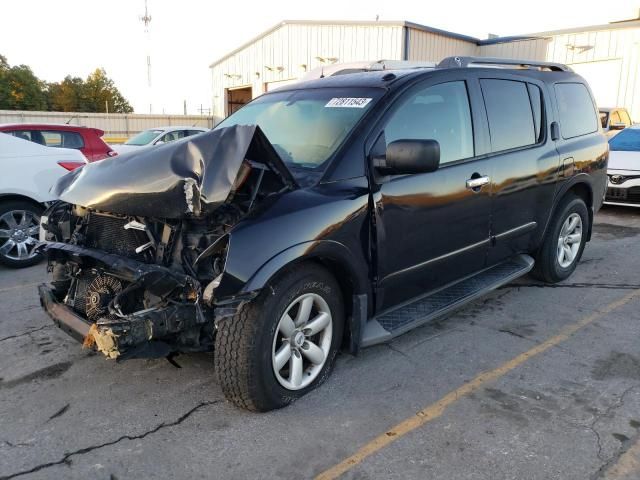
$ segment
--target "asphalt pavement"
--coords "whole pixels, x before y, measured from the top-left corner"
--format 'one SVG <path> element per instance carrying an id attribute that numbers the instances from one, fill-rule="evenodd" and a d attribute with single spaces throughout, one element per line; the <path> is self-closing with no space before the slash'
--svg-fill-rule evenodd
<path id="1" fill-rule="evenodd" d="M 90 478 L 94 479 L 187 478 L 261 479 L 265 478 L 432 479 L 640 479 L 640 209 L 606 207 L 597 215 L 594 235 L 574 276 L 559 285 L 545 286 L 526 276 L 449 316 L 400 337 L 389 344 L 366 349 L 358 356 L 340 355 L 333 375 L 321 388 L 284 409 L 264 414 L 244 412 L 226 402 L 214 376 L 211 353 L 177 356 L 177 367 L 165 360 L 134 360 L 116 363 L 84 349 L 52 324 L 39 305 L 36 286 L 47 278 L 44 264 L 22 270 L 0 269 L 0 479 Z"/>

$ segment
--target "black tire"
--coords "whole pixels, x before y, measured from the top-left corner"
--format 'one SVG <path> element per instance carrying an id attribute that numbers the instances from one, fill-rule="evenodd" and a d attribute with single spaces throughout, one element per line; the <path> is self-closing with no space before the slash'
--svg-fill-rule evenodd
<path id="1" fill-rule="evenodd" d="M 574 271 L 579 262 L 585 247 L 587 234 L 590 228 L 588 209 L 583 199 L 570 193 L 562 202 L 557 209 L 549 226 L 542 245 L 535 256 L 535 265 L 531 273 L 534 278 L 549 283 L 556 283 L 569 277 Z M 577 254 L 570 265 L 563 267 L 558 258 L 558 243 L 561 230 L 566 219 L 574 213 L 578 214 L 582 222 L 582 236 Z"/>
<path id="2" fill-rule="evenodd" d="M 20 200 L 11 200 L 4 202 L 0 202 L 0 218 L 7 213 L 13 211 L 25 211 L 30 213 L 39 219 L 39 218 L 44 210 L 44 208 L 36 203 Z M 42 260 L 42 255 L 37 255 L 33 257 L 24 259 L 9 258 L 6 254 L 0 253 L 0 264 L 4 265 L 11 268 L 24 268 L 36 264 Z M 0 247 L 5 243 L 6 239 L 4 238 L 0 238 Z M 1 229 L 7 228 L 3 223 L 0 227 Z"/>
<path id="3" fill-rule="evenodd" d="M 244 305 L 237 314 L 220 322 L 216 333 L 214 355 L 215 371 L 226 398 L 238 407 L 254 411 L 267 411 L 283 407 L 321 385 L 329 376 L 342 340 L 344 320 L 344 307 L 340 288 L 331 274 L 316 264 L 303 264 L 287 271 L 266 287 L 256 299 Z M 273 343 L 279 321 L 294 300 L 308 292 L 321 296 L 330 308 L 332 320 L 332 334 L 330 346 L 324 365 L 311 384 L 302 389 L 292 390 L 283 387 L 276 378 L 272 364 Z"/>

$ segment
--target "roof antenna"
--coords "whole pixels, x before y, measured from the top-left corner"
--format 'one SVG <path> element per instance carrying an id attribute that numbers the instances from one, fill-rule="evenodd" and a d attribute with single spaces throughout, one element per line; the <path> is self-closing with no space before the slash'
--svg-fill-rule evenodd
<path id="1" fill-rule="evenodd" d="M 76 118 L 76 115 L 75 115 L 70 118 L 69 119 L 66 123 L 65 121 L 65 124 L 69 125 L 71 121 L 75 118 Z"/>

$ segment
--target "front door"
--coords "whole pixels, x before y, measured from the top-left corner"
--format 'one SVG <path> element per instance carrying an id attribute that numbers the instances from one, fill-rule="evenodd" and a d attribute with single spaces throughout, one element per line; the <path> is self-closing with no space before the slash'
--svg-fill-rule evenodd
<path id="1" fill-rule="evenodd" d="M 377 309 L 385 309 L 438 288 L 482 269 L 485 265 L 490 242 L 491 180 L 491 159 L 479 155 L 483 147 L 483 125 L 480 119 L 474 117 L 476 96 L 470 96 L 470 92 L 476 92 L 476 83 L 466 81 L 461 71 L 458 78 L 430 79 L 412 87 L 399 98 L 385 118 L 372 151 L 383 150 L 390 142 L 401 139 L 434 139 L 440 143 L 441 156 L 439 169 L 432 173 L 374 178 L 373 194 L 375 231 L 377 238 L 376 260 L 377 266 Z"/>

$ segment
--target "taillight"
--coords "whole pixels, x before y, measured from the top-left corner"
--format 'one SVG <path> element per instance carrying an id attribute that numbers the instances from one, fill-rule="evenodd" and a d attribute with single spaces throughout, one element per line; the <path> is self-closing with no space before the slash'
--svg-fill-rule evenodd
<path id="1" fill-rule="evenodd" d="M 72 161 L 59 161 L 58 164 L 62 167 L 69 171 L 71 171 L 77 168 L 81 167 L 85 165 L 86 164 L 82 162 Z"/>

